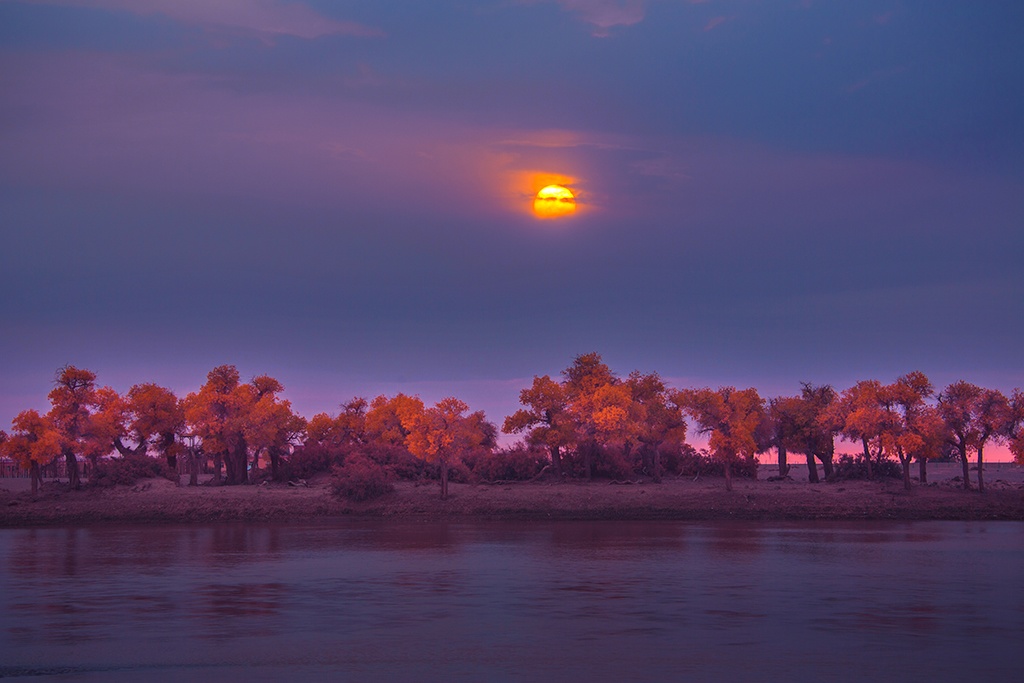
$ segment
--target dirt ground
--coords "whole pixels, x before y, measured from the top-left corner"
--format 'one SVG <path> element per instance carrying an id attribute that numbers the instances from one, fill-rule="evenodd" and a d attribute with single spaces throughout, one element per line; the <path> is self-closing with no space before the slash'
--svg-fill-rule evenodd
<path id="1" fill-rule="evenodd" d="M 758 480 L 734 480 L 734 491 L 726 492 L 723 478 L 669 478 L 658 485 L 642 479 L 635 483 L 557 481 L 489 485 L 452 484 L 449 500 L 441 501 L 437 482 L 399 482 L 395 492 L 375 501 L 359 504 L 340 500 L 331 495 L 326 477 L 310 482 L 309 487 L 294 487 L 282 484 L 227 487 L 188 487 L 157 479 L 140 481 L 135 486 L 95 490 L 70 491 L 64 483 L 48 482 L 38 496 L 30 495 L 27 479 L 0 479 L 0 527 L 118 522 L 173 522 L 196 523 L 233 520 L 292 521 L 337 517 L 400 517 L 506 519 L 715 519 L 798 520 L 929 519 L 952 520 L 995 519 L 1024 520 L 1024 467 L 1007 463 L 985 465 L 986 494 L 959 489 L 959 465 L 931 465 L 928 485 L 917 483 L 906 493 L 900 480 L 808 484 L 805 467 L 792 467 L 790 479 L 768 481 L 778 473 L 774 465 L 761 466 Z"/>

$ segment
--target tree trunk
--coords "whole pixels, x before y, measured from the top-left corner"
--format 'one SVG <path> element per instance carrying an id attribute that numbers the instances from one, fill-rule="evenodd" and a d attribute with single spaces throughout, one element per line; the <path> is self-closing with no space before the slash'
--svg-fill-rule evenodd
<path id="1" fill-rule="evenodd" d="M 964 490 L 968 490 L 971 488 L 970 483 L 968 453 L 967 445 L 965 440 L 961 440 L 961 444 L 957 447 L 960 453 L 962 463 L 963 475 L 963 486 Z"/>
<path id="2" fill-rule="evenodd" d="M 834 469 L 831 454 L 818 454 L 817 457 L 821 460 L 823 468 L 824 477 L 826 481 L 832 480 L 834 476 Z"/>
<path id="3" fill-rule="evenodd" d="M 199 465 L 198 454 L 196 453 L 194 448 L 190 448 L 190 461 L 189 486 L 198 486 L 198 481 Z"/>
<path id="4" fill-rule="evenodd" d="M 557 446 L 551 446 L 550 448 L 551 458 L 555 471 L 559 478 L 563 477 L 560 448 Z"/>
<path id="5" fill-rule="evenodd" d="M 732 486 L 731 467 L 731 463 L 728 461 L 724 461 L 724 469 L 726 484 L 726 490 L 731 492 L 733 490 Z"/>
<path id="6" fill-rule="evenodd" d="M 214 481 L 216 485 L 221 485 L 223 482 L 222 472 L 224 464 L 224 458 L 222 453 L 218 453 L 214 455 L 214 466 L 215 470 L 214 475 Z"/>
<path id="7" fill-rule="evenodd" d="M 252 457 L 250 473 L 249 478 L 249 482 L 255 482 L 258 476 L 259 472 L 259 462 L 260 452 L 256 452 Z"/>
<path id="8" fill-rule="evenodd" d="M 654 447 L 653 458 L 653 479 L 655 483 L 661 483 L 661 474 L 660 453 L 660 449 Z"/>
<path id="9" fill-rule="evenodd" d="M 809 453 L 806 455 L 808 471 L 808 481 L 811 483 L 819 483 L 819 479 L 815 459 L 813 454 Z"/>
<path id="10" fill-rule="evenodd" d="M 280 472 L 280 455 L 276 448 L 270 449 L 271 472 L 271 476 L 274 481 L 278 481 L 280 477 L 279 470 Z"/>
<path id="11" fill-rule="evenodd" d="M 919 458 L 919 478 L 921 484 L 927 484 L 927 471 L 926 466 L 927 458 Z"/>
<path id="12" fill-rule="evenodd" d="M 176 454 L 168 454 L 166 457 L 167 463 L 170 468 L 176 472 L 177 472 L 177 458 Z"/>
<path id="13" fill-rule="evenodd" d="M 39 463 L 33 460 L 30 465 L 31 492 L 34 497 L 38 492 L 41 482 L 41 476 Z"/>
<path id="14" fill-rule="evenodd" d="M 584 448 L 584 457 L 585 477 L 587 481 L 591 481 L 592 477 L 592 460 L 593 452 L 596 448 L 596 441 L 589 441 Z"/>
<path id="15" fill-rule="evenodd" d="M 904 456 L 902 447 L 899 447 L 899 449 L 896 453 L 900 463 L 903 467 L 903 487 L 910 491 L 910 456 Z"/>
<path id="16" fill-rule="evenodd" d="M 867 476 L 868 480 L 873 480 L 872 462 L 872 458 L 870 450 L 869 443 L 867 438 L 862 438 L 862 442 L 864 451 L 864 456 L 867 469 Z"/>
<path id="17" fill-rule="evenodd" d="M 448 496 L 448 461 L 442 460 L 440 464 L 441 484 L 441 500 L 447 500 Z"/>
<path id="18" fill-rule="evenodd" d="M 778 456 L 779 476 L 782 477 L 788 476 L 789 468 L 787 460 L 787 449 L 781 444 L 777 446 Z"/>
<path id="19" fill-rule="evenodd" d="M 977 450 L 977 470 L 978 489 L 980 493 L 984 493 L 983 464 L 983 445 L 979 443 Z"/>
<path id="20" fill-rule="evenodd" d="M 81 481 L 77 459 L 74 453 L 69 449 L 65 449 L 64 452 L 68 478 L 69 478 L 69 485 L 76 490 L 81 488 Z"/>
<path id="21" fill-rule="evenodd" d="M 235 483 L 236 474 L 235 473 L 236 465 L 232 451 L 226 451 L 222 456 L 225 472 L 224 483 L 228 485 Z"/>
<path id="22" fill-rule="evenodd" d="M 247 445 L 244 439 L 239 439 L 235 452 L 235 456 L 238 468 L 237 474 L 238 478 L 236 483 L 241 484 L 245 484 L 249 483 L 248 472 L 248 456 Z"/>

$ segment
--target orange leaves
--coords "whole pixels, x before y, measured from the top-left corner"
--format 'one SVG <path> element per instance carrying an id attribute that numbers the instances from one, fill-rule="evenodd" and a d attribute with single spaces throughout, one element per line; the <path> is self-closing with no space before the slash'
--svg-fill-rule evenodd
<path id="1" fill-rule="evenodd" d="M 723 387 L 715 391 L 709 388 L 687 389 L 676 392 L 674 400 L 679 407 L 696 420 L 701 430 L 710 434 L 709 445 L 717 457 L 729 461 L 738 457 L 753 458 L 759 448 L 756 436 L 764 415 L 764 404 L 755 388 L 738 390 L 733 387 Z"/>
<path id="2" fill-rule="evenodd" d="M 409 421 L 411 416 L 423 411 L 423 402 L 417 397 L 411 397 L 401 393 L 390 399 L 383 395 L 375 398 L 370 404 L 370 408 L 365 417 L 365 428 L 368 438 L 390 445 L 403 446 L 409 433 L 405 423 Z"/>
<path id="3" fill-rule="evenodd" d="M 127 427 L 137 442 L 158 434 L 180 431 L 184 421 L 184 408 L 171 390 L 151 383 L 133 385 L 126 395 L 125 407 L 128 417 Z"/>
<path id="4" fill-rule="evenodd" d="M 543 445 L 555 451 L 572 443 L 573 439 L 573 426 L 567 411 L 568 396 L 564 386 L 545 375 L 535 376 L 531 386 L 521 391 L 520 402 L 524 407 L 506 418 L 502 428 L 505 433 L 513 434 L 529 430 L 527 434 L 527 442 L 534 444 Z"/>
<path id="5" fill-rule="evenodd" d="M 12 433 L 0 446 L 0 451 L 26 468 L 33 463 L 42 465 L 50 462 L 61 453 L 61 436 L 53 426 L 51 421 L 34 410 L 26 410 L 17 415 L 12 422 Z"/>
<path id="6" fill-rule="evenodd" d="M 441 400 L 433 407 L 417 409 L 410 403 L 401 415 L 403 426 L 407 432 L 406 445 L 412 454 L 429 462 L 450 463 L 461 454 L 483 445 L 487 437 L 483 425 L 482 415 L 464 415 L 469 408 L 463 401 L 453 397 L 448 397 Z"/>

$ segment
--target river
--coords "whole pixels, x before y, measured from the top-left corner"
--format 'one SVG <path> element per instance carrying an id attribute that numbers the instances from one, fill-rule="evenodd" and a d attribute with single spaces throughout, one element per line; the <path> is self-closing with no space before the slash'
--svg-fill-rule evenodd
<path id="1" fill-rule="evenodd" d="M 335 680 L 344 681 L 711 681 L 1020 680 L 1024 652 L 1024 523 L 701 523 L 665 522 L 435 523 L 402 521 L 287 525 L 131 526 L 0 530 L 0 677 L 38 681 L 222 681 Z"/>

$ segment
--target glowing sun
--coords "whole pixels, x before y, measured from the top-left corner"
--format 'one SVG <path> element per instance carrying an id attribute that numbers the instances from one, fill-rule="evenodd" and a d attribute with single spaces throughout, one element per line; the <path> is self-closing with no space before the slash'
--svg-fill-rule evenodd
<path id="1" fill-rule="evenodd" d="M 560 185 L 547 185 L 538 192 L 534 200 L 533 207 L 535 215 L 540 218 L 557 218 L 572 215 L 576 210 L 576 202 L 573 193 L 568 189 Z"/>

